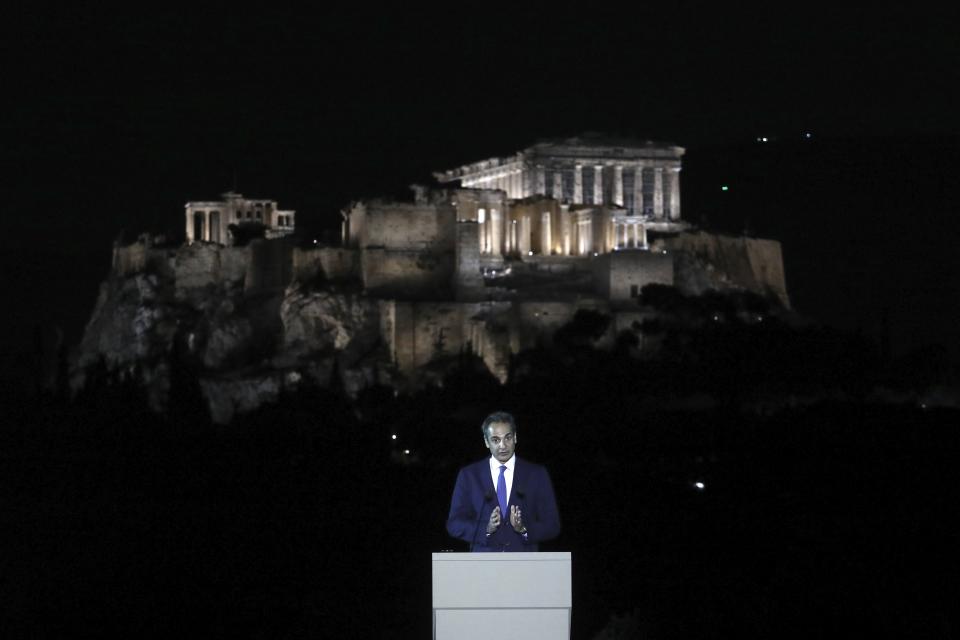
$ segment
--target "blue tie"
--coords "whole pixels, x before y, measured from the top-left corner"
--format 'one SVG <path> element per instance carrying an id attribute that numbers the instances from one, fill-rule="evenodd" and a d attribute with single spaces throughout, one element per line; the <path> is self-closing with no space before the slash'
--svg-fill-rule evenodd
<path id="1" fill-rule="evenodd" d="M 507 468 L 505 465 L 500 465 L 500 474 L 497 483 L 497 495 L 501 513 L 501 518 L 505 520 L 509 520 L 509 514 L 507 510 L 507 492 L 504 474 Z"/>

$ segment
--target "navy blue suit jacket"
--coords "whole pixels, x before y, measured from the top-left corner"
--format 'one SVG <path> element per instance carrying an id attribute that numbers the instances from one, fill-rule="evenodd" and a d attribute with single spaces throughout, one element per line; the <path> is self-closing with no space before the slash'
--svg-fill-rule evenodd
<path id="1" fill-rule="evenodd" d="M 521 509 L 523 522 L 527 530 L 526 538 L 515 531 L 509 523 L 509 514 L 502 514 L 501 525 L 495 533 L 487 537 L 486 526 L 493 510 L 497 505 L 496 490 L 492 480 L 488 458 L 466 466 L 459 471 L 452 497 L 450 510 L 446 526 L 450 536 L 469 542 L 471 552 L 502 551 L 517 552 L 538 550 L 538 543 L 555 538 L 560 532 L 559 516 L 552 484 L 546 468 L 516 457 L 509 505 L 516 505 Z"/>

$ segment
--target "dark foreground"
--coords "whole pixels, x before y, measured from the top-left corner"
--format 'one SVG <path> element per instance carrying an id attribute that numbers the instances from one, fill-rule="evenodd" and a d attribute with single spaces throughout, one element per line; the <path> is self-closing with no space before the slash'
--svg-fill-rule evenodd
<path id="1" fill-rule="evenodd" d="M 551 468 L 560 504 L 564 533 L 546 550 L 571 550 L 574 558 L 574 638 L 628 638 L 820 636 L 830 631 L 936 638 L 954 637 L 960 630 L 954 597 L 958 586 L 956 530 L 945 524 L 958 505 L 956 461 L 960 452 L 957 412 L 847 401 L 780 410 L 764 417 L 737 409 L 679 410 L 628 396 L 615 403 L 616 389 L 590 397 L 572 388 L 500 387 L 480 378 L 451 381 L 444 389 L 408 398 L 373 391 L 356 406 L 329 392 L 302 393 L 228 428 L 210 428 L 193 400 L 184 397 L 167 419 L 145 413 L 135 389 L 121 387 L 68 405 L 50 397 L 42 407 L 9 420 L 4 431 L 0 516 L 5 536 L 0 573 L 3 637 L 123 634 L 130 636 L 427 638 L 430 632 L 430 552 L 464 547 L 444 535 L 444 520 L 457 467 L 484 455 L 478 425 L 485 412 L 503 407 L 518 413 L 521 452 Z"/>

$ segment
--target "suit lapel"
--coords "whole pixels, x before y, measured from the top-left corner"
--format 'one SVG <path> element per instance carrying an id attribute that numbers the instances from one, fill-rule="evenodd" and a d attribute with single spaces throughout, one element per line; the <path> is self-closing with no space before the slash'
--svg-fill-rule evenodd
<path id="1" fill-rule="evenodd" d="M 517 456 L 515 463 L 513 474 L 513 483 L 511 488 L 509 504 L 514 505 L 523 506 L 520 499 L 521 495 L 525 493 L 525 466 Z"/>

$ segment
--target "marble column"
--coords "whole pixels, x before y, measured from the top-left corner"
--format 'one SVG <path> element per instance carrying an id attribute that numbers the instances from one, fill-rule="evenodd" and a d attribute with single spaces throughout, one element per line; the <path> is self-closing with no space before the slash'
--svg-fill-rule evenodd
<path id="1" fill-rule="evenodd" d="M 562 201 L 563 197 L 562 188 L 562 173 L 559 171 L 554 171 L 553 178 L 553 197 L 558 201 Z"/>
<path id="2" fill-rule="evenodd" d="M 674 167 L 670 169 L 671 175 L 670 193 L 669 197 L 670 217 L 671 220 L 678 220 L 680 217 L 680 167 Z"/>
<path id="3" fill-rule="evenodd" d="M 541 217 L 541 243 L 540 252 L 544 255 L 551 255 L 554 249 L 551 228 L 551 214 L 548 212 L 544 212 Z"/>
<path id="4" fill-rule="evenodd" d="M 499 256 L 502 255 L 501 244 L 501 232 L 502 224 L 500 211 L 492 208 L 489 213 L 489 223 L 491 228 L 490 243 L 490 253 L 495 256 Z"/>
<path id="5" fill-rule="evenodd" d="M 614 166 L 613 181 L 613 203 L 619 206 L 623 206 L 624 202 L 623 185 L 623 167 L 619 165 Z"/>
<path id="6" fill-rule="evenodd" d="M 599 205 L 603 204 L 603 165 L 599 165 L 594 167 L 594 200 L 593 204 Z"/>
<path id="7" fill-rule="evenodd" d="M 583 204 L 583 190 L 582 185 L 583 181 L 582 170 L 582 165 L 577 164 L 574 169 L 574 184 L 573 203 L 578 204 Z"/>
<path id="8" fill-rule="evenodd" d="M 643 215 L 644 209 L 643 173 L 643 168 L 641 164 L 635 168 L 634 191 L 634 213 L 639 216 Z"/>
<path id="9" fill-rule="evenodd" d="M 535 193 L 541 195 L 546 195 L 546 174 L 544 166 L 536 166 L 536 174 Z"/>
<path id="10" fill-rule="evenodd" d="M 653 195 L 654 201 L 653 205 L 654 211 L 654 217 L 657 219 L 662 219 L 664 214 L 663 206 L 664 202 L 663 195 L 663 167 L 656 167 L 654 170 L 654 191 Z"/>

